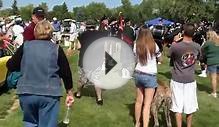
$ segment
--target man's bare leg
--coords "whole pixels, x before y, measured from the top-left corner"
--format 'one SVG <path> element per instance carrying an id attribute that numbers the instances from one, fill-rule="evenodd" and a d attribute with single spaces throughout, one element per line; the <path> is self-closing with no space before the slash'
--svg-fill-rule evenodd
<path id="1" fill-rule="evenodd" d="M 188 127 L 192 127 L 192 114 L 188 114 L 187 116 L 186 114 L 187 126 Z"/>
<path id="2" fill-rule="evenodd" d="M 102 89 L 96 86 L 95 85 L 96 96 L 96 100 L 98 105 L 103 105 L 102 93 Z"/>
<path id="3" fill-rule="evenodd" d="M 177 113 L 175 114 L 177 127 L 182 127 L 182 113 Z"/>

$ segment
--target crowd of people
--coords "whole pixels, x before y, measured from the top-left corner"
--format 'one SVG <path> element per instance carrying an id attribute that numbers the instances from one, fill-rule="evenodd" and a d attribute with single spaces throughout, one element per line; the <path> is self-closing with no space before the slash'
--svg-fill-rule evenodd
<path id="1" fill-rule="evenodd" d="M 37 18 L 33 16 L 32 17 L 30 21 L 22 21 L 24 20 L 20 17 L 22 16 L 13 16 L 6 18 L 2 18 L 0 22 L 0 34 L 1 38 L 5 38 L 1 40 L 5 40 L 8 42 L 2 42 L 0 48 L 0 57 L 4 57 L 2 56 L 7 55 L 9 54 L 5 53 L 5 50 L 3 49 L 15 51 L 18 48 L 22 45 L 24 41 L 33 39 L 34 38 L 32 30 L 35 26 L 35 25 L 38 21 L 36 20 L 44 20 L 44 16 L 41 17 L 40 14 Z M 79 23 L 78 24 L 75 20 L 67 19 L 61 21 L 54 17 L 50 22 L 53 27 L 54 31 L 53 32 L 53 39 L 52 37 L 53 42 L 58 43 L 60 43 L 63 39 L 65 36 L 62 34 L 67 33 L 70 35 L 69 37 L 71 42 L 74 42 L 76 36 L 75 35 L 79 32 L 83 32 L 85 29 L 85 25 L 83 22 Z M 9 43 L 12 47 L 9 49 L 7 49 L 7 47 Z M 71 35 L 75 34 L 74 35 L 74 36 Z M 28 30 L 30 29 L 31 31 Z M 11 49 L 12 48 L 13 46 L 13 49 Z"/>
<path id="2" fill-rule="evenodd" d="M 71 106 L 74 102 L 74 96 L 79 99 L 83 96 L 82 89 L 87 83 L 91 83 L 95 88 L 97 105 L 103 105 L 102 89 L 98 87 L 86 77 L 83 67 L 83 56 L 88 47 L 97 39 L 108 36 L 120 38 L 132 48 L 137 60 L 134 75 L 136 87 L 135 118 L 135 127 L 148 127 L 150 119 L 150 107 L 158 85 L 157 80 L 157 64 L 162 61 L 162 50 L 166 43 L 169 48 L 170 65 L 172 65 L 170 86 L 172 93 L 172 106 L 170 110 L 175 113 L 177 127 L 182 127 L 182 112 L 186 114 L 187 127 L 192 127 L 192 116 L 198 109 L 198 104 L 196 91 L 197 85 L 195 78 L 195 64 L 199 61 L 207 71 L 210 77 L 212 88 L 211 96 L 217 98 L 217 87 L 219 76 L 219 31 L 217 24 L 213 27 L 200 23 L 198 26 L 190 23 L 180 24 L 176 24 L 172 26 L 165 26 L 161 23 L 151 28 L 145 25 L 134 26 L 130 19 L 124 17 L 120 11 L 118 18 L 109 18 L 105 16 L 99 21 L 98 28 L 94 20 L 89 20 L 84 23 L 87 25 L 82 25 L 82 30 L 78 37 L 80 43 L 79 52 L 78 70 L 79 76 L 77 91 L 73 94 L 73 85 L 72 74 L 69 63 L 62 47 L 53 40 L 54 34 L 62 31 L 61 23 L 55 17 L 52 23 L 45 19 L 45 13 L 42 8 L 36 7 L 33 11 L 31 22 L 26 27 L 22 21 L 18 16 L 11 28 L 13 34 L 7 37 L 16 37 L 17 41 L 17 49 L 15 53 L 7 63 L 7 67 L 10 72 L 16 71 L 20 71 L 22 75 L 19 79 L 17 85 L 17 93 L 19 97 L 20 105 L 23 112 L 24 127 L 57 127 L 60 98 L 62 94 L 61 78 L 63 80 L 66 91 L 66 106 Z M 72 33 L 76 32 L 76 24 L 71 24 L 72 29 L 68 30 Z M 1 27 L 1 32 L 6 34 L 5 28 Z M 6 40 L 3 36 L 0 38 Z"/>

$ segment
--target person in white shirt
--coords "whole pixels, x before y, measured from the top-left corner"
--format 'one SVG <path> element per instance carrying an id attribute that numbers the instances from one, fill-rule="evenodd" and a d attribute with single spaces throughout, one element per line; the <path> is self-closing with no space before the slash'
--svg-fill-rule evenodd
<path id="1" fill-rule="evenodd" d="M 77 29 L 75 22 L 74 20 L 72 23 L 71 21 L 70 28 L 70 33 L 75 33 Z"/>
<path id="2" fill-rule="evenodd" d="M 5 21 L 1 21 L 0 24 L 0 32 L 2 33 L 6 33 L 6 26 Z"/>
<path id="3" fill-rule="evenodd" d="M 22 22 L 22 19 L 20 18 L 16 18 L 15 20 L 15 24 L 12 28 L 12 33 L 15 40 L 13 41 L 15 42 L 17 47 L 20 47 L 23 43 L 23 36 L 24 28 L 25 27 L 21 26 Z"/>
<path id="4" fill-rule="evenodd" d="M 80 27 L 81 28 L 79 28 L 81 33 L 83 33 L 86 29 L 86 24 L 83 22 L 81 22 Z"/>
<path id="5" fill-rule="evenodd" d="M 153 97 L 155 92 L 155 88 L 157 87 L 157 76 L 156 78 L 157 70 L 157 60 L 160 61 L 161 55 L 159 48 L 155 42 L 153 38 L 152 34 L 149 29 L 143 28 L 141 28 L 137 39 L 136 44 L 134 47 L 134 51 L 136 54 L 137 60 L 137 64 L 135 70 L 135 81 L 137 93 L 135 107 L 135 118 L 136 124 L 135 122 L 135 127 L 140 127 L 141 125 L 140 121 L 141 115 L 142 113 L 143 117 L 143 127 L 148 127 L 150 115 L 150 108 Z"/>

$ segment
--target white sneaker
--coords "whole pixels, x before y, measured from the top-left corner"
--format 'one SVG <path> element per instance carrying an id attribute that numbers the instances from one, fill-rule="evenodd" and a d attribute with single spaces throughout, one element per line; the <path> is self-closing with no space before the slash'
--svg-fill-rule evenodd
<path id="1" fill-rule="evenodd" d="M 217 93 L 212 93 L 208 95 L 211 96 L 215 98 L 217 98 Z"/>
<path id="2" fill-rule="evenodd" d="M 207 74 L 206 73 L 202 73 L 197 76 L 202 77 L 206 78 L 207 76 Z"/>

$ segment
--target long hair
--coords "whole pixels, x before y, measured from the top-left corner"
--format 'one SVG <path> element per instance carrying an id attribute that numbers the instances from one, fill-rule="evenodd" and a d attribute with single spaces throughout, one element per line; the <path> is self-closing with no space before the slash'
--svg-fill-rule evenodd
<path id="1" fill-rule="evenodd" d="M 155 43 L 155 42 L 152 35 L 151 31 L 149 29 L 141 28 L 139 32 L 139 33 L 136 43 L 136 51 L 139 61 L 142 65 L 145 65 L 147 62 L 149 58 L 147 57 L 152 57 L 155 53 L 155 48 L 156 50 Z"/>
<path id="2" fill-rule="evenodd" d="M 216 35 L 218 34 L 214 31 L 211 30 L 207 32 L 207 40 L 212 42 L 216 44 L 214 45 L 219 45 L 219 35 Z"/>

